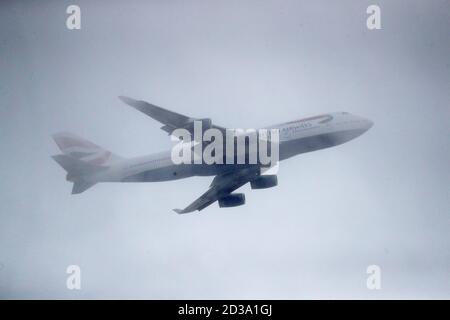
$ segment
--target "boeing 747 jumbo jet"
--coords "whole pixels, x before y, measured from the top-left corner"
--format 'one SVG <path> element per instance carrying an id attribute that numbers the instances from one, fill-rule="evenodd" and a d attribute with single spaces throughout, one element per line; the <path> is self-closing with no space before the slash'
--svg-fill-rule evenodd
<path id="1" fill-rule="evenodd" d="M 215 176 L 208 190 L 191 204 L 184 209 L 174 209 L 174 211 L 181 214 L 203 209 L 217 201 L 220 207 L 233 207 L 245 204 L 245 194 L 232 192 L 249 182 L 252 189 L 260 189 L 273 187 L 278 184 L 277 175 L 263 174 L 263 165 L 259 162 L 253 164 L 225 163 L 208 164 L 204 163 L 174 163 L 171 151 L 128 159 L 120 157 L 102 148 L 95 144 L 69 133 L 57 133 L 52 136 L 63 153 L 52 157 L 56 162 L 67 171 L 66 180 L 73 182 L 72 194 L 77 194 L 82 192 L 99 182 L 153 182 L 175 180 L 195 176 Z M 344 112 L 337 112 L 302 119 L 268 127 L 267 129 L 277 129 L 278 135 L 277 147 L 279 154 L 277 158 L 281 161 L 302 153 L 318 150 L 342 144 L 359 136 L 372 127 L 373 123 L 369 120 Z M 119 97 L 122 101 L 163 124 L 162 129 L 172 135 L 175 129 L 183 128 L 194 137 L 195 128 L 194 123 L 199 122 L 203 125 L 203 129 L 214 129 L 218 132 L 224 133 L 227 129 L 213 124 L 210 119 L 200 119 L 188 117 L 162 108 L 143 101 L 139 101 L 125 97 Z M 193 138 L 193 143 L 198 142 Z"/>

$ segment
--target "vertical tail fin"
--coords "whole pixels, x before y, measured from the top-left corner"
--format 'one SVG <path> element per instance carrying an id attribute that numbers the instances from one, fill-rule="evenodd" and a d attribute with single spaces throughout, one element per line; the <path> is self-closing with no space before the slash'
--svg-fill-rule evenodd
<path id="1" fill-rule="evenodd" d="M 81 160 L 90 164 L 105 166 L 109 166 L 109 165 L 122 159 L 122 158 L 103 148 L 93 143 L 74 134 L 66 132 L 61 132 L 53 135 L 54 140 L 62 152 L 66 155 L 76 159 Z"/>
<path id="2" fill-rule="evenodd" d="M 123 159 L 107 150 L 93 143 L 75 135 L 67 132 L 61 132 L 53 135 L 53 138 L 63 154 L 53 156 L 54 160 L 67 171 L 67 175 L 66 179 L 73 182 L 72 194 L 77 194 L 86 190 L 97 183 L 92 176 L 96 173 L 105 169 L 112 164 Z"/>

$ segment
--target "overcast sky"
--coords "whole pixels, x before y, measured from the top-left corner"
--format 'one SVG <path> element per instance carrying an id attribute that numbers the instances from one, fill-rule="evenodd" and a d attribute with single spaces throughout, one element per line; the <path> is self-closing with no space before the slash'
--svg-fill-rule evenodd
<path id="1" fill-rule="evenodd" d="M 421 1 L 192 1 L 135 1 L 120 1 L 2 1 L 0 5 L 0 195 L 0 298 L 144 298 L 211 299 L 224 298 L 311 299 L 322 298 L 450 298 L 450 2 L 445 0 Z M 216 203 L 199 213 L 176 215 L 172 208 L 184 208 L 207 189 L 213 177 L 196 177 L 172 182 L 132 184 L 99 184 L 82 194 L 73 196 L 63 170 L 49 157 L 59 152 L 50 135 L 58 131 L 72 131 L 126 158 L 170 149 L 171 142 L 158 123 L 122 103 L 116 96 L 127 94 L 193 117 L 210 117 L 218 125 L 235 128 L 257 127 L 335 111 L 347 111 L 373 120 L 374 127 L 357 139 L 337 147 L 298 156 L 281 163 L 278 187 L 262 190 L 239 189 L 246 193 L 247 204 L 238 208 L 219 209 Z M 82 290 L 73 291 L 66 289 L 66 267 L 73 264 L 82 267 Z M 369 31 L 366 26 L 366 6 L 375 3 L 381 7 L 382 30 Z M 366 267 L 374 264 L 382 267 L 381 290 L 366 289 Z M 66 29 L 66 6 L 75 3 L 81 7 L 81 30 Z"/>

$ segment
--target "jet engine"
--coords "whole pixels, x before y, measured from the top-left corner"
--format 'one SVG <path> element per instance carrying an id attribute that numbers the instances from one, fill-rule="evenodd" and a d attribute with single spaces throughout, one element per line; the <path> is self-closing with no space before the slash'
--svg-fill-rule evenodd
<path id="1" fill-rule="evenodd" d="M 263 175 L 250 182 L 252 190 L 253 189 L 261 189 L 270 188 L 276 186 L 278 183 L 277 176 L 275 175 Z"/>
<path id="2" fill-rule="evenodd" d="M 227 196 L 223 197 L 218 200 L 219 204 L 219 207 L 232 207 L 239 206 L 245 204 L 245 194 L 241 193 L 234 193 L 236 194 L 231 194 Z"/>

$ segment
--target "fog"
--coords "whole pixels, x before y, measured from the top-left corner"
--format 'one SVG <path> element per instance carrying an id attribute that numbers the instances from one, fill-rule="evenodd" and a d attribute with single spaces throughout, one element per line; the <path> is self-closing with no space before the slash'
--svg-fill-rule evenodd
<path id="1" fill-rule="evenodd" d="M 381 8 L 382 30 L 368 30 L 366 9 L 373 1 L 151 1 L 81 1 L 81 30 L 66 29 L 68 1 L 1 1 L 0 8 L 0 144 L 2 149 L 0 185 L 0 298 L 7 299 L 117 299 L 335 299 L 450 298 L 450 105 L 450 3 L 446 1 L 375 1 Z M 213 177 L 198 177 L 162 183 L 99 184 L 79 195 L 70 195 L 71 185 L 65 179 L 65 172 L 49 156 L 60 153 L 50 134 L 63 130 L 76 133 L 126 158 L 168 150 L 172 143 L 160 124 L 121 102 L 119 94 L 141 99 L 192 117 L 211 118 L 215 124 L 233 128 L 254 128 L 329 112 L 346 111 L 372 120 L 375 126 L 355 140 L 336 147 L 293 157 L 280 164 L 277 188 L 251 191 L 248 185 L 241 188 L 248 202 L 242 207 L 220 209 L 215 203 L 199 213 L 177 215 L 172 209 L 185 207 L 206 191 Z M 66 267 L 75 264 L 81 267 L 81 290 L 66 289 Z M 368 265 L 381 267 L 381 290 L 369 290 L 366 285 Z"/>

